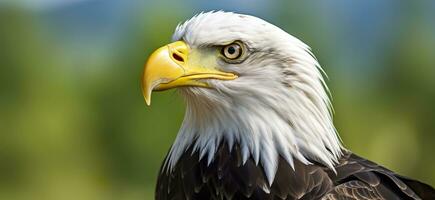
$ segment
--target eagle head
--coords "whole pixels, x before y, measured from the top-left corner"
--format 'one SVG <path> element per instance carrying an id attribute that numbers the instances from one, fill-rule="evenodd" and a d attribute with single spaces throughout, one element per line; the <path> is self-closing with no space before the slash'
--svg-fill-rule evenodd
<path id="1" fill-rule="evenodd" d="M 342 148 L 332 121 L 330 101 L 320 66 L 307 45 L 276 26 L 256 17 L 228 12 L 219 11 L 199 14 L 177 26 L 172 38 L 173 42 L 158 49 L 151 55 L 145 65 L 142 81 L 143 94 L 148 105 L 151 101 L 151 92 L 156 91 L 177 88 L 185 99 L 187 106 L 184 120 L 166 161 L 166 165 L 169 170 L 174 166 L 182 153 L 189 147 L 200 153 L 200 159 L 206 159 L 211 162 L 218 146 L 225 141 L 231 149 L 235 144 L 240 146 L 242 157 L 244 162 L 249 158 L 262 165 L 270 183 L 272 182 L 277 168 L 277 160 L 280 155 L 292 166 L 294 158 L 308 164 L 313 160 L 332 168 L 341 154 Z"/>

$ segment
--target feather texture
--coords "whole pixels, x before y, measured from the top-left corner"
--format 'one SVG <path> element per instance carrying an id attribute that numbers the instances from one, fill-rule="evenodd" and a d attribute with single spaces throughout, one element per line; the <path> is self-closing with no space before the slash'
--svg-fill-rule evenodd
<path id="1" fill-rule="evenodd" d="M 334 170 L 319 164 L 306 165 L 298 160 L 294 160 L 294 169 L 280 156 L 276 177 L 270 186 L 263 167 L 255 164 L 255 160 L 251 157 L 243 164 L 242 151 L 237 143 L 231 151 L 225 141 L 219 146 L 210 164 L 204 159 L 200 160 L 198 151 L 194 151 L 193 145 L 183 154 L 172 171 L 168 171 L 163 167 L 160 172 L 157 186 L 156 195 L 156 200 L 181 199 L 223 199 L 227 200 L 260 199 L 264 200 L 271 199 L 283 200 L 302 199 L 311 200 L 320 199 L 325 200 L 348 199 L 358 200 L 363 199 L 367 200 L 414 199 L 433 199 L 435 194 L 434 189 L 427 185 L 398 175 L 372 162 L 357 156 L 349 152 L 345 153 Z"/>
<path id="2" fill-rule="evenodd" d="M 281 157 L 292 166 L 295 159 L 305 164 L 309 164 L 311 159 L 332 168 L 341 155 L 342 147 L 333 124 L 327 87 L 324 83 L 320 66 L 307 45 L 279 28 L 256 17 L 219 11 L 215 12 L 202 13 L 179 25 L 174 33 L 173 40 L 183 40 L 191 47 L 192 51 L 205 51 L 210 47 L 228 44 L 234 41 L 240 41 L 244 43 L 249 51 L 246 59 L 241 63 L 218 62 L 220 70 L 237 73 L 240 77 L 232 81 L 204 80 L 215 89 L 188 87 L 179 89 L 181 94 L 185 97 L 187 107 L 184 120 L 167 160 L 168 170 L 172 169 L 188 146 L 196 139 L 194 149 L 200 151 L 200 158 L 207 157 L 208 162 L 215 154 L 217 145 L 223 140 L 227 141 L 230 149 L 235 142 L 240 145 L 242 159 L 245 163 L 250 156 L 256 164 L 262 165 L 270 185 L 273 181 L 278 167 L 278 158 Z"/>
<path id="3" fill-rule="evenodd" d="M 307 45 L 279 28 L 258 18 L 246 15 L 218 11 L 199 14 L 177 27 L 172 40 L 183 40 L 188 44 L 192 52 L 217 52 L 212 49 L 238 40 L 246 45 L 247 52 L 243 61 L 237 63 L 225 62 L 216 58 L 218 70 L 236 73 L 238 78 L 230 81 L 212 80 L 203 80 L 212 88 L 187 87 L 178 89 L 185 98 L 187 106 L 184 121 L 160 171 L 156 191 L 156 200 L 177 199 L 239 199 L 323 199 L 327 200 L 340 199 L 434 199 L 435 190 L 427 185 L 398 175 L 374 163 L 359 157 L 346 150 L 342 146 L 333 123 L 328 89 L 322 75 L 323 71 Z"/>

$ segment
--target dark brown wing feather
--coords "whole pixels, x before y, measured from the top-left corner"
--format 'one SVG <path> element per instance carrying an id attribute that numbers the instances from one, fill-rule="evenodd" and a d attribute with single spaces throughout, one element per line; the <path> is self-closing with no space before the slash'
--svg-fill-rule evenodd
<path id="1" fill-rule="evenodd" d="M 425 199 L 431 200 L 435 200 L 435 192 L 434 188 L 426 184 L 419 181 L 410 179 L 406 177 L 401 176 L 397 176 L 407 185 L 422 199 L 427 200 Z"/>
<path id="2" fill-rule="evenodd" d="M 260 165 L 256 165 L 254 159 L 248 159 L 243 165 L 240 148 L 236 144 L 231 151 L 226 144 L 222 142 L 212 162 L 208 165 L 206 159 L 199 160 L 199 152 L 192 152 L 190 147 L 180 159 L 172 171 L 162 168 L 159 174 L 156 192 L 156 200 L 181 200 L 186 199 L 193 200 L 214 199 L 218 200 L 227 199 L 241 200 L 246 199 L 273 200 L 278 199 L 303 199 L 307 200 L 318 199 L 331 200 L 335 199 L 364 200 L 387 199 L 428 199 L 433 199 L 434 191 L 432 187 L 397 175 L 390 171 L 374 163 L 359 157 L 351 153 L 345 153 L 336 168 L 336 173 L 319 164 L 305 165 L 295 159 L 294 171 L 284 159 L 280 158 L 277 172 L 273 184 L 269 185 L 265 176 L 263 169 Z"/>
<path id="3" fill-rule="evenodd" d="M 380 185 L 375 188 L 369 185 L 362 181 L 353 180 L 344 183 L 337 186 L 330 192 L 323 197 L 322 200 L 340 200 L 344 199 L 349 200 L 357 200 L 364 199 L 368 200 L 397 199 L 401 199 L 400 197 L 384 186 Z"/>
<path id="4" fill-rule="evenodd" d="M 329 172 L 332 180 L 336 185 L 332 191 L 325 195 L 324 199 L 332 200 L 337 199 L 388 199 L 434 199 L 435 191 L 433 188 L 425 184 L 400 176 L 389 170 L 370 161 L 351 153 L 346 153 L 342 158 L 339 165 L 336 166 L 336 174 Z"/>

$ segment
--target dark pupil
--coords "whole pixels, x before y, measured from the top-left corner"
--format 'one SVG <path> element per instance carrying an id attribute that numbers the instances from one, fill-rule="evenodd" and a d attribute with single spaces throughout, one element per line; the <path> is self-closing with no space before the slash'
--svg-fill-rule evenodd
<path id="1" fill-rule="evenodd" d="M 234 54 L 236 52 L 235 48 L 231 46 L 231 47 L 228 48 L 228 53 L 230 54 Z"/>

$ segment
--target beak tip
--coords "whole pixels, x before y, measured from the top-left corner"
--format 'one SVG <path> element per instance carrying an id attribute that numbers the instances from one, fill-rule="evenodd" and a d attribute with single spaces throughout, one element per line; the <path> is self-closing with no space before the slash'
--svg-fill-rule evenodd
<path id="1" fill-rule="evenodd" d="M 151 104 L 151 91 L 153 90 L 147 89 L 144 90 L 144 88 L 142 85 L 142 91 L 145 102 L 147 106 L 150 106 Z"/>
<path id="2" fill-rule="evenodd" d="M 151 104 L 151 92 L 148 91 L 143 93 L 145 94 L 143 95 L 144 97 L 145 102 L 147 106 L 150 106 Z"/>
<path id="3" fill-rule="evenodd" d="M 150 84 L 146 82 L 144 82 L 144 78 L 142 76 L 142 84 L 141 86 L 142 92 L 146 105 L 149 106 L 151 105 L 151 94 L 153 89 L 149 87 Z"/>

